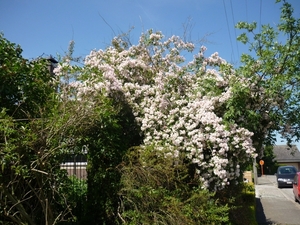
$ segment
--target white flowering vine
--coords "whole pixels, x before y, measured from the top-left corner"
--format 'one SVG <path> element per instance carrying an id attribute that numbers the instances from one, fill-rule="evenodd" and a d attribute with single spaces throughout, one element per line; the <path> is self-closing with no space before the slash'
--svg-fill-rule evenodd
<path id="1" fill-rule="evenodd" d="M 204 187 L 220 189 L 232 182 L 241 175 L 240 166 L 255 157 L 255 153 L 251 140 L 252 133 L 245 129 L 222 119 L 224 103 L 231 98 L 230 81 L 239 82 L 239 78 L 232 70 L 229 64 L 216 53 L 207 58 L 203 57 L 207 48 L 202 47 L 191 62 L 187 62 L 182 53 L 186 53 L 195 51 L 193 44 L 184 42 L 179 37 L 175 36 L 165 40 L 163 33 L 150 31 L 142 35 L 138 44 L 127 48 L 122 46 L 122 40 L 117 38 L 113 39 L 113 45 L 105 50 L 93 51 L 85 58 L 85 65 L 82 69 L 82 78 L 80 82 L 76 81 L 72 87 L 76 88 L 77 99 L 85 95 L 92 96 L 97 93 L 101 93 L 111 97 L 116 93 L 122 93 L 131 107 L 144 135 L 143 146 L 153 146 L 159 151 L 164 150 L 166 157 L 170 156 L 176 158 L 183 154 L 197 165 L 197 171 Z M 60 67 L 55 72 L 60 73 L 64 69 Z"/>

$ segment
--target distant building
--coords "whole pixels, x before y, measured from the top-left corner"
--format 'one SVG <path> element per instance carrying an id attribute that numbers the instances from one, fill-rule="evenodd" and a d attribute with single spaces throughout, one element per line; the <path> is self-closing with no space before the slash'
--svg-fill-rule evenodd
<path id="1" fill-rule="evenodd" d="M 299 172 L 300 170 L 300 153 L 297 147 L 297 146 L 294 145 L 290 147 L 286 145 L 277 145 L 273 147 L 273 152 L 275 156 L 275 160 L 280 164 L 294 166 L 296 167 Z"/>

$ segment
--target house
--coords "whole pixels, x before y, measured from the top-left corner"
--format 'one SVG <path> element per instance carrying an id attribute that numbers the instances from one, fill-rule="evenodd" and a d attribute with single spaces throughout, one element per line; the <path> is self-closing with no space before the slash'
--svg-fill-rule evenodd
<path id="1" fill-rule="evenodd" d="M 300 170 L 300 152 L 297 147 L 298 146 L 293 145 L 290 147 L 286 145 L 277 145 L 273 147 L 273 152 L 275 156 L 275 160 L 281 165 L 288 165 L 295 166 L 299 172 Z"/>

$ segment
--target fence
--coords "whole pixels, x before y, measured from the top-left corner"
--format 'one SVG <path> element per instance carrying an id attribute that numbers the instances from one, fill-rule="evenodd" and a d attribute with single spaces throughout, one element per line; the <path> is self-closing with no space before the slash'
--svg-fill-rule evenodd
<path id="1" fill-rule="evenodd" d="M 74 156 L 70 156 L 66 161 L 67 162 L 62 163 L 60 167 L 61 169 L 65 169 L 67 172 L 69 176 L 75 176 L 79 179 L 84 179 L 84 181 L 87 177 L 87 169 L 86 171 L 87 163 L 87 159 L 85 155 L 72 155 Z"/>
<path id="2" fill-rule="evenodd" d="M 85 214 L 85 207 L 87 199 L 87 159 L 86 154 L 82 153 L 84 154 L 78 154 L 69 156 L 66 160 L 65 162 L 60 165 L 60 168 L 67 171 L 68 176 L 70 176 L 72 183 L 71 191 L 70 196 L 72 196 L 72 201 L 73 201 L 77 202 L 76 203 L 75 207 L 73 204 L 72 213 L 76 218 L 76 222 L 72 222 L 66 223 L 63 224 L 71 225 L 75 225 L 82 224 L 82 220 Z"/>

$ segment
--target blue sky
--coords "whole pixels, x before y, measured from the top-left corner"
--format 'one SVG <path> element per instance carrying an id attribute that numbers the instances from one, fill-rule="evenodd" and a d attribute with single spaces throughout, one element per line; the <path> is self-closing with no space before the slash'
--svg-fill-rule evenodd
<path id="1" fill-rule="evenodd" d="M 208 49 L 208 54 L 219 52 L 220 56 L 233 64 L 237 65 L 241 54 L 248 51 L 248 47 L 236 42 L 236 36 L 240 34 L 239 30 L 234 29 L 234 25 L 239 21 L 256 22 L 260 24 L 267 24 L 274 25 L 279 22 L 281 3 L 275 5 L 275 0 L 150 0 L 60 0 L 47 1 L 43 0 L 0 0 L 0 30 L 9 41 L 22 45 L 23 51 L 23 56 L 30 59 L 43 55 L 63 55 L 67 49 L 69 41 L 73 39 L 75 43 L 75 56 L 86 56 L 93 49 L 103 49 L 109 45 L 112 38 L 116 35 L 125 32 L 134 27 L 130 34 L 131 42 L 136 44 L 141 33 L 151 28 L 163 32 L 166 36 L 177 35 L 182 36 L 184 32 L 184 25 L 189 21 L 189 35 L 193 41 L 205 38 L 207 40 L 203 43 Z M 300 18 L 300 0 L 288 0 L 294 7 L 294 15 Z"/>
<path id="2" fill-rule="evenodd" d="M 23 56 L 27 58 L 33 58 L 43 54 L 50 55 L 63 54 L 71 39 L 75 39 L 75 50 L 77 55 L 85 56 L 93 49 L 105 48 L 116 34 L 128 31 L 132 26 L 131 41 L 136 44 L 141 33 L 151 28 L 162 31 L 166 36 L 177 35 L 183 36 L 184 30 L 183 25 L 189 20 L 191 27 L 190 32 L 192 40 L 206 38 L 207 42 L 203 43 L 208 47 L 208 54 L 218 51 L 221 57 L 233 63 L 237 63 L 241 54 L 248 49 L 236 42 L 236 36 L 241 32 L 233 27 L 239 21 L 256 21 L 262 24 L 268 23 L 272 25 L 279 22 L 280 4 L 275 4 L 275 0 L 150 0 L 90 0 L 86 1 L 80 0 L 54 0 L 50 1 L 40 0 L 0 0 L 0 31 L 4 33 L 5 37 L 11 41 L 20 44 L 24 51 Z M 299 17 L 300 13 L 300 0 L 289 0 L 295 9 L 295 15 Z"/>

